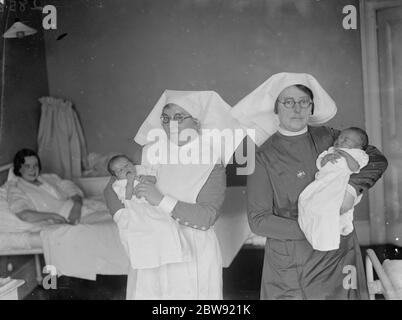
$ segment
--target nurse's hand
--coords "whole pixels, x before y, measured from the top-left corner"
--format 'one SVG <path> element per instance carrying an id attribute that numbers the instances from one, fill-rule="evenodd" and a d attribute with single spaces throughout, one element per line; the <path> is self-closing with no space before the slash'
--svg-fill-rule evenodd
<path id="1" fill-rule="evenodd" d="M 346 152 L 342 150 L 339 149 L 335 151 L 335 152 L 346 159 L 347 164 L 349 168 L 352 172 L 356 172 L 360 169 L 360 165 L 359 164 L 351 155 Z"/>
<path id="2" fill-rule="evenodd" d="M 134 189 L 134 193 L 138 199 L 144 197 L 150 204 L 154 206 L 158 206 L 163 198 L 163 196 L 154 184 L 150 182 L 146 181 L 138 184 Z"/>
<path id="3" fill-rule="evenodd" d="M 321 166 L 325 166 L 328 162 L 334 163 L 333 164 L 337 162 L 337 160 L 341 158 L 341 155 L 337 153 L 329 153 L 324 156 L 321 161 Z"/>
<path id="4" fill-rule="evenodd" d="M 155 176 L 147 175 L 142 175 L 138 176 L 138 181 L 143 182 L 149 182 L 153 184 L 156 184 L 157 180 Z"/>

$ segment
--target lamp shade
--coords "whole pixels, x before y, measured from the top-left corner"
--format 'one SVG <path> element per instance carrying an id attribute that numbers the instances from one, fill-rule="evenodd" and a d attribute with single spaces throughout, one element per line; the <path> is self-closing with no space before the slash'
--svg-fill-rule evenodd
<path id="1" fill-rule="evenodd" d="M 3 35 L 4 38 L 21 38 L 25 36 L 34 34 L 38 31 L 34 29 L 18 21 L 17 20 Z"/>

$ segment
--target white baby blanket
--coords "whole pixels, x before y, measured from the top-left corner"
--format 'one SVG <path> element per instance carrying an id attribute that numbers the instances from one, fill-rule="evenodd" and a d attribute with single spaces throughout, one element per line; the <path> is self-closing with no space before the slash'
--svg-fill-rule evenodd
<path id="1" fill-rule="evenodd" d="M 319 170 L 316 175 L 316 179 L 303 190 L 299 197 L 298 205 L 299 209 L 298 222 L 307 239 L 315 250 L 326 251 L 338 249 L 340 241 L 340 235 L 346 235 L 353 231 L 353 208 L 340 216 L 340 210 L 348 185 L 349 178 L 352 173 L 347 164 L 346 159 L 342 157 L 334 163 L 329 162 L 321 168 L 321 160 L 325 155 L 334 151 L 333 146 L 319 155 L 316 164 Z M 360 164 L 360 169 L 368 164 L 368 156 L 363 150 L 342 148 L 340 149 L 348 153 Z M 360 201 L 361 195 L 355 200 L 355 205 Z"/>
<path id="2" fill-rule="evenodd" d="M 186 240 L 181 233 L 177 222 L 168 214 L 164 212 L 159 208 L 151 205 L 144 199 L 138 199 L 134 194 L 130 200 L 125 200 L 125 194 L 127 179 L 123 180 L 118 180 L 113 183 L 113 188 L 116 193 L 125 206 L 125 209 L 120 210 L 114 215 L 114 219 L 118 226 L 120 237 L 123 245 L 130 260 L 132 269 L 156 268 L 165 264 L 183 262 L 190 260 L 190 251 Z M 138 181 L 134 181 L 134 186 L 138 185 Z"/>

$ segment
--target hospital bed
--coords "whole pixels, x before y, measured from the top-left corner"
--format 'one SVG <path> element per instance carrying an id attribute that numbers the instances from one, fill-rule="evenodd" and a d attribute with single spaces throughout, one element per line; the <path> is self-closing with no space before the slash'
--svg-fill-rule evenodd
<path id="1" fill-rule="evenodd" d="M 39 232 L 35 233 L 26 233 L 22 234 L 16 233 L 0 233 L 0 256 L 35 255 L 36 279 L 39 284 L 42 282 L 42 276 L 40 260 L 40 256 L 43 252 L 40 239 Z M 8 171 L 12 166 L 12 164 L 8 164 L 0 167 L 0 173 Z M 6 267 L 11 271 L 14 267 L 10 265 Z"/>
<path id="2" fill-rule="evenodd" d="M 0 256 L 6 256 L 2 262 L 6 263 L 6 266 L 3 265 L 3 274 L 0 276 L 8 276 L 16 269 L 13 261 L 12 256 L 34 256 L 34 264 L 36 280 L 37 284 L 43 284 L 41 257 L 44 253 L 43 237 L 42 239 L 40 232 L 4 232 L 4 224 L 0 231 Z M 78 186 L 82 189 L 86 197 L 99 200 L 103 200 L 103 189 L 109 178 L 107 177 L 99 178 L 80 178 L 75 181 Z M 105 230 L 109 231 L 115 227 L 117 235 L 117 229 L 112 220 L 104 209 L 102 215 L 111 221 L 101 222 L 99 228 L 99 233 Z M 118 253 L 111 256 L 110 260 L 114 263 L 127 259 L 122 248 L 115 249 Z M 113 267 L 108 266 L 103 269 L 107 272 L 99 274 L 114 274 L 113 270 L 117 270 L 116 274 L 126 274 L 126 271 L 122 272 L 120 267 Z M 0 173 L 3 172 L 3 174 L 9 170 L 12 165 L 0 166 Z M 4 220 L 4 212 L 0 212 L 0 221 L 0 225 Z M 33 272 L 29 271 L 29 278 L 33 280 Z M 25 272 L 16 272 L 20 275 L 25 276 Z M 84 234 L 87 229 L 83 229 L 79 234 Z M 115 256 L 119 255 L 121 250 L 122 259 Z M 29 263 L 30 269 L 33 269 L 33 263 Z M 109 232 L 108 235 L 113 237 L 113 232 Z M 93 234 L 93 230 L 99 226 L 97 226 L 91 228 Z M 119 242 L 118 235 L 115 242 Z M 77 227 L 71 226 L 73 228 L 77 231 Z M 0 210 L 5 210 L 3 205 Z M 64 228 L 69 228 L 70 226 L 64 226 Z M 104 254 L 101 258 L 105 258 Z M 127 264 L 128 267 L 128 259 Z"/>
<path id="3" fill-rule="evenodd" d="M 240 250 L 251 234 L 247 221 L 246 210 L 246 196 L 245 187 L 229 187 L 226 192 L 226 196 L 221 215 L 214 227 L 216 231 L 219 242 L 220 242 L 224 267 L 229 267 L 234 258 Z M 41 257 L 44 253 L 42 239 L 39 232 L 30 232 L 4 233 L 0 232 L 0 256 L 9 256 L 32 255 L 35 257 L 35 261 L 36 281 L 40 284 L 42 283 L 42 272 Z M 110 177 L 89 177 L 76 179 L 74 182 L 83 190 L 86 197 L 95 197 L 102 198 L 103 190 Z M 0 167 L 0 171 L 7 171 L 12 165 L 9 165 Z"/>

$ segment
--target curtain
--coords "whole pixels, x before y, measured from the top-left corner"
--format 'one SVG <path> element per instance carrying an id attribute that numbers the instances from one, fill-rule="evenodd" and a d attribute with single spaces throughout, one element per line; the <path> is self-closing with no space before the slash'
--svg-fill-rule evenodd
<path id="1" fill-rule="evenodd" d="M 72 106 L 72 102 L 51 97 L 43 97 L 38 100 L 42 103 L 41 110 L 41 116 L 38 135 L 38 153 L 41 160 L 42 168 L 42 172 L 54 173 L 65 179 L 72 179 L 81 176 L 87 165 L 87 154 L 85 141 L 82 128 L 77 115 Z"/>

